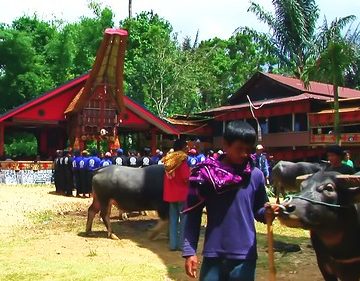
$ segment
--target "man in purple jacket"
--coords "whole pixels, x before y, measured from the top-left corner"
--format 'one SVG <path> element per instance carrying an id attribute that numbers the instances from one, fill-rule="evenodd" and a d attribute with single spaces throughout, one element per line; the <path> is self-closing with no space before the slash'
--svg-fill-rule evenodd
<path id="1" fill-rule="evenodd" d="M 198 261 L 197 255 L 197 247 L 200 231 L 202 210 L 205 206 L 207 210 L 207 226 L 205 236 L 203 255 L 204 256 L 200 274 L 200 281 L 233 281 L 237 280 L 244 281 L 253 281 L 255 277 L 255 272 L 257 255 L 256 234 L 254 219 L 265 223 L 265 204 L 268 205 L 268 198 L 266 194 L 263 173 L 256 167 L 251 153 L 256 141 L 256 132 L 249 124 L 239 121 L 232 121 L 227 125 L 224 135 L 226 153 L 218 159 L 209 158 L 204 162 L 199 164 L 193 169 L 190 179 L 190 189 L 187 202 L 185 224 L 183 254 L 186 272 L 191 277 L 196 278 Z"/>

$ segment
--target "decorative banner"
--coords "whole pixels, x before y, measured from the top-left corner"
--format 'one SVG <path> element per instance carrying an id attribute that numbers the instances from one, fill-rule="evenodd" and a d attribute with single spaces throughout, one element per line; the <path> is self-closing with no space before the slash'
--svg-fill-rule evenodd
<path id="1" fill-rule="evenodd" d="M 52 182 L 53 174 L 52 170 L 41 170 L 37 171 L 29 170 L 23 170 L 19 171 L 11 170 L 1 170 L 0 173 L 0 183 L 7 184 L 51 184 Z"/>
<path id="2" fill-rule="evenodd" d="M 3 170 L 13 170 L 17 171 L 22 170 L 33 170 L 37 171 L 42 170 L 51 170 L 53 167 L 53 162 L 51 161 L 37 161 L 39 162 L 31 161 L 0 161 L 0 169 Z"/>

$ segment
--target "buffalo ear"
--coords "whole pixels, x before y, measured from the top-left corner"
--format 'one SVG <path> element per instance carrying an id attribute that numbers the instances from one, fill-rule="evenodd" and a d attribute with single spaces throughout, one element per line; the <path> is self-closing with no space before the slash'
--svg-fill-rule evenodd
<path id="1" fill-rule="evenodd" d="M 296 186 L 298 189 L 299 191 L 300 189 L 301 183 L 306 180 L 314 174 L 305 174 L 307 175 L 303 175 L 296 177 Z"/>
<path id="2" fill-rule="evenodd" d="M 358 175 L 338 175 L 336 176 L 337 182 L 337 188 L 345 197 L 347 202 L 351 204 L 353 204 L 360 203 L 360 176 Z"/>

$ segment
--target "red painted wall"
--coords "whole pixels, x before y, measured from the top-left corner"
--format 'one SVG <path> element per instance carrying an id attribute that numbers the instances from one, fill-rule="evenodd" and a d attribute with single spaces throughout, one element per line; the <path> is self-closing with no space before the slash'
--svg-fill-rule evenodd
<path id="1" fill-rule="evenodd" d="M 65 119 L 64 112 L 70 103 L 79 91 L 83 85 L 83 82 L 70 89 L 64 92 L 37 105 L 33 106 L 26 110 L 20 113 L 15 115 L 14 118 L 24 120 L 52 121 L 61 121 Z M 44 111 L 44 115 L 40 115 L 40 111 Z"/>
<path id="2" fill-rule="evenodd" d="M 120 127 L 134 127 L 132 126 L 139 127 L 149 127 L 149 125 L 145 120 L 141 118 L 136 114 L 128 109 L 126 109 L 126 112 L 120 118 L 122 119 L 122 123 L 120 123 Z"/>

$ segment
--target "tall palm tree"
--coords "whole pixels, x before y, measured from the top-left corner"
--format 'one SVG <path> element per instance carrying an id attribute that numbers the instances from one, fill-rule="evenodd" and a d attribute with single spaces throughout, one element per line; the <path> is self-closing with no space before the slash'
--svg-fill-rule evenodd
<path id="1" fill-rule="evenodd" d="M 259 20 L 265 23 L 269 26 L 272 37 L 273 43 L 277 47 L 278 55 L 283 65 L 281 66 L 286 66 L 296 77 L 300 77 L 301 74 L 312 51 L 312 44 L 316 27 L 316 23 L 319 16 L 319 9 L 314 0 L 271 0 L 274 6 L 275 12 L 274 14 L 266 11 L 258 4 L 252 2 L 248 10 L 252 12 L 257 16 Z"/>
<path id="2" fill-rule="evenodd" d="M 316 39 L 315 52 L 311 63 L 308 64 L 302 74 L 301 78 L 304 82 L 305 86 L 308 86 L 310 80 L 317 80 L 323 82 L 329 83 L 333 85 L 334 103 L 334 132 L 336 139 L 336 143 L 340 144 L 340 123 L 339 104 L 338 87 L 344 85 L 344 78 L 347 72 L 351 71 L 351 67 L 357 56 L 357 52 L 352 40 L 349 40 L 347 33 L 343 36 L 342 31 L 347 25 L 355 20 L 355 16 L 348 16 L 343 18 L 335 19 L 329 26 L 325 18 L 325 21 Z"/>

